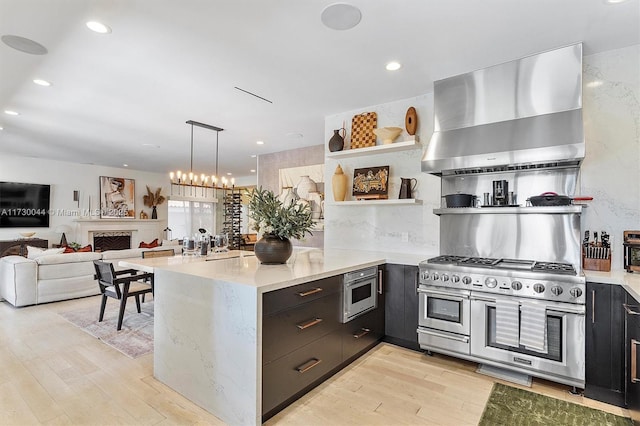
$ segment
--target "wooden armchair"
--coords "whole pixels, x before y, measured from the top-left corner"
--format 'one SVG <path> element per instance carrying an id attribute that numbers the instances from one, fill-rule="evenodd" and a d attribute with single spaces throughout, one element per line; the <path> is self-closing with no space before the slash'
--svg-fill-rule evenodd
<path id="1" fill-rule="evenodd" d="M 128 297 L 135 297 L 137 312 L 141 313 L 140 296 L 153 291 L 153 274 L 149 273 L 138 273 L 138 271 L 131 269 L 119 271 L 115 271 L 111 263 L 98 260 L 93 261 L 100 290 L 102 297 L 99 318 L 99 323 L 103 320 L 107 297 L 111 297 L 120 301 L 119 313 L 117 326 L 117 330 L 121 330 L 124 313 Z M 126 274 L 131 274 L 127 276 L 117 277 Z"/>

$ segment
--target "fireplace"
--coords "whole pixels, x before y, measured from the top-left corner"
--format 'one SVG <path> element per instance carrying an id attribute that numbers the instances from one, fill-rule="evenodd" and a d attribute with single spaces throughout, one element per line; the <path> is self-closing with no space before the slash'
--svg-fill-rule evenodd
<path id="1" fill-rule="evenodd" d="M 75 220 L 76 224 L 75 237 L 77 242 L 84 246 L 91 243 L 94 247 L 94 250 L 110 250 L 114 248 L 105 248 L 104 243 L 95 241 L 94 236 L 106 235 L 111 236 L 115 235 L 117 240 L 123 240 L 116 243 L 118 248 L 137 248 L 141 242 L 150 242 L 157 238 L 162 240 L 162 229 L 167 226 L 166 220 L 157 220 L 149 219 L 145 220 L 133 219 L 104 219 L 80 218 Z M 124 233 L 128 234 L 128 240 L 125 245 L 124 241 L 127 237 Z"/>
<path id="2" fill-rule="evenodd" d="M 131 243 L 132 231 L 105 231 L 103 232 L 93 232 L 93 243 L 94 251 L 99 252 L 109 250 L 122 250 L 131 248 Z"/>

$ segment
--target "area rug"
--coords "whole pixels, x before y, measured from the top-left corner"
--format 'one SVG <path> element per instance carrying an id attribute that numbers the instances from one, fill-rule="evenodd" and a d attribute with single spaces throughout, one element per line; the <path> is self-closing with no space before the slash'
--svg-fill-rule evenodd
<path id="1" fill-rule="evenodd" d="M 95 307 L 59 313 L 61 316 L 84 331 L 106 343 L 129 357 L 134 358 L 153 352 L 153 300 L 141 304 L 141 313 L 137 313 L 134 299 L 128 300 L 121 331 L 116 331 L 117 324 L 119 301 L 108 299 L 103 321 L 98 323 L 99 309 L 99 298 Z"/>
<path id="2" fill-rule="evenodd" d="M 495 383 L 479 424 L 481 426 L 508 425 L 552 425 L 556 426 L 567 425 L 583 426 L 587 425 L 610 426 L 608 425 L 633 426 L 631 419 L 619 416 L 595 409 L 505 385 L 499 383 Z"/>

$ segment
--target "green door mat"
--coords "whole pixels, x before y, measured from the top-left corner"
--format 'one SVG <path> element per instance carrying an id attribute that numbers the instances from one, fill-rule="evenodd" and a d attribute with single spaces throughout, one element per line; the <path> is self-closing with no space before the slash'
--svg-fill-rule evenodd
<path id="1" fill-rule="evenodd" d="M 551 425 L 555 426 L 568 425 L 582 426 L 591 425 L 603 426 L 608 425 L 633 426 L 632 419 L 619 416 L 595 409 L 501 384 L 495 383 L 479 424 L 481 426 L 510 425 Z"/>

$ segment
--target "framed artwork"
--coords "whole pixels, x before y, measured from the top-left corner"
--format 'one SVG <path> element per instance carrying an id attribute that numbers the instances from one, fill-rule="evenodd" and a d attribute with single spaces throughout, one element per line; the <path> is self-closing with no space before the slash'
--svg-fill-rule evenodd
<path id="1" fill-rule="evenodd" d="M 135 218 L 135 180 L 125 178 L 100 176 L 100 218 Z"/>
<path id="2" fill-rule="evenodd" d="M 355 199 L 388 199 L 388 188 L 389 166 L 380 166 L 378 167 L 374 167 L 355 169 L 354 171 L 353 186 L 353 191 L 352 193 Z"/>

